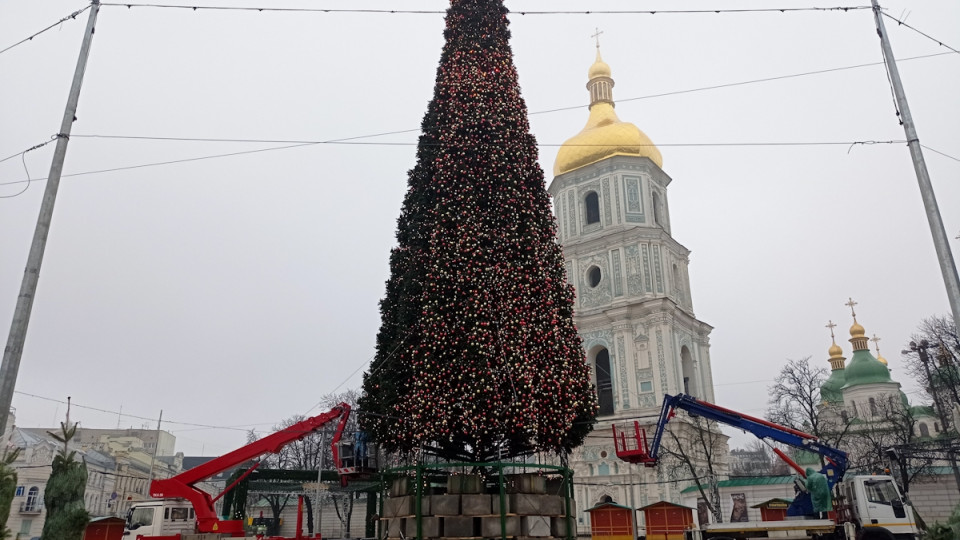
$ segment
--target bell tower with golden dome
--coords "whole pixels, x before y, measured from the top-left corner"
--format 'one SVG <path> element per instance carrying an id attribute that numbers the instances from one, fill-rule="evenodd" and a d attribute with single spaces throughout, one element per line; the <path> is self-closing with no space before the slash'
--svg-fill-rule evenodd
<path id="1" fill-rule="evenodd" d="M 663 156 L 648 136 L 634 124 L 620 120 L 615 110 L 612 69 L 601 57 L 598 44 L 596 59 L 588 71 L 589 115 L 585 126 L 559 149 L 550 186 L 568 278 L 576 288 L 575 318 L 598 391 L 600 410 L 596 432 L 609 434 L 610 424 L 630 423 L 637 418 L 656 418 L 665 394 L 686 393 L 711 402 L 715 401 L 709 349 L 711 326 L 695 318 L 688 274 L 689 250 L 672 238 L 667 189 L 672 180 L 663 170 Z M 628 474 L 628 465 L 618 461 L 611 445 L 599 441 L 586 443 L 572 460 L 577 477 L 599 475 L 622 476 Z M 602 493 L 600 488 L 583 487 L 575 494 L 581 508 L 589 508 L 604 494 L 631 506 L 678 498 L 679 492 L 651 477 L 652 488 L 633 493 Z M 653 474 L 639 469 L 635 474 Z"/>

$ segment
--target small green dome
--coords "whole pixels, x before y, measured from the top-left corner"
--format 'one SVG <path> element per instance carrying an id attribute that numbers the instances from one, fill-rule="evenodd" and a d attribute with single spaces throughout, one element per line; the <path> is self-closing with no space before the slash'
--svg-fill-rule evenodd
<path id="1" fill-rule="evenodd" d="M 880 362 L 867 350 L 856 350 L 850 362 L 846 367 L 844 376 L 846 383 L 841 387 L 844 389 L 859 385 L 877 383 L 892 383 L 889 370 L 887 366 Z"/>
<path id="2" fill-rule="evenodd" d="M 842 389 L 845 383 L 845 378 L 844 369 L 838 369 L 832 371 L 828 379 L 821 385 L 820 389 L 821 401 L 828 404 L 843 404 Z"/>

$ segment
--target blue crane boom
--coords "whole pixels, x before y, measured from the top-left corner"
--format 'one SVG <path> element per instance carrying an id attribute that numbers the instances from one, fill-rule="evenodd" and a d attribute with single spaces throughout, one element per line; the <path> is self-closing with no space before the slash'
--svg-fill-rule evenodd
<path id="1" fill-rule="evenodd" d="M 630 442 L 622 432 L 618 434 L 614 425 L 614 440 L 618 457 L 627 461 L 653 466 L 658 463 L 660 447 L 664 430 L 677 409 L 684 410 L 690 414 L 744 430 L 761 439 L 767 439 L 822 456 L 826 463 L 819 472 L 825 475 L 831 489 L 842 480 L 847 468 L 848 461 L 846 452 L 821 443 L 818 438 L 812 435 L 709 403 L 684 394 L 672 395 L 666 394 L 664 398 L 656 430 L 648 449 L 646 435 L 635 421 L 635 440 Z M 796 498 L 789 514 L 809 513 L 809 494 L 803 493 Z M 774 449 L 775 453 L 805 477 L 804 471 L 779 449 Z"/>

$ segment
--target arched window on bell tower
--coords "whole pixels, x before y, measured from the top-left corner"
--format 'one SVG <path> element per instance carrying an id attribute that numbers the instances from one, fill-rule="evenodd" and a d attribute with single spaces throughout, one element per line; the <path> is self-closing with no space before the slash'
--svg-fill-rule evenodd
<path id="1" fill-rule="evenodd" d="M 589 225 L 600 222 L 600 216 L 599 197 L 597 191 L 592 191 L 587 194 L 584 200 L 585 208 L 586 224 Z"/>
<path id="2" fill-rule="evenodd" d="M 655 190 L 652 191 L 653 206 L 653 210 L 654 224 L 662 227 L 664 226 L 661 207 L 661 201 L 659 193 Z"/>
<path id="3" fill-rule="evenodd" d="M 683 378 L 683 393 L 696 397 L 698 397 L 700 393 L 698 385 L 696 381 L 694 370 L 694 364 L 691 352 L 688 347 L 685 345 L 681 347 L 681 367 Z"/>
<path id="4" fill-rule="evenodd" d="M 612 380 L 609 352 L 606 348 L 602 348 L 596 353 L 595 362 L 597 385 L 597 390 L 599 405 L 599 415 L 602 416 L 612 415 L 614 413 Z"/>

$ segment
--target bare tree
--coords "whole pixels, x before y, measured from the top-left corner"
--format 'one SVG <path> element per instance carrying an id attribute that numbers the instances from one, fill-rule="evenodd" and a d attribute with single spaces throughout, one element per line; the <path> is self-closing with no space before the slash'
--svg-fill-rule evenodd
<path id="1" fill-rule="evenodd" d="M 934 401 L 936 407 L 944 412 L 944 432 L 952 422 L 950 415 L 954 403 L 960 403 L 960 338 L 951 316 L 932 316 L 922 320 L 915 333 L 911 335 L 911 341 L 909 349 L 903 351 L 903 357 L 909 374 L 917 380 Z M 925 344 L 923 352 L 918 349 L 917 344 Z"/>
<path id="2" fill-rule="evenodd" d="M 700 494 L 713 515 L 715 524 L 723 522 L 719 489 L 719 476 L 725 473 L 719 457 L 725 454 L 727 437 L 720 431 L 715 422 L 708 421 L 698 416 L 693 416 L 681 411 L 677 411 L 677 416 L 665 429 L 665 436 L 660 451 L 663 458 L 660 466 L 665 468 L 668 477 L 675 480 L 692 479 Z"/>
<path id="3" fill-rule="evenodd" d="M 908 493 L 912 482 L 919 476 L 926 474 L 934 461 L 933 457 L 926 451 L 931 443 L 931 439 L 918 436 L 917 408 L 912 407 L 895 395 L 889 394 L 871 398 L 869 402 L 858 402 L 855 414 L 859 421 L 854 432 L 848 437 L 849 461 L 851 468 L 865 472 L 882 471 L 889 465 L 903 492 Z"/>
<path id="4" fill-rule="evenodd" d="M 322 466 L 324 470 L 334 469 L 331 441 L 333 434 L 332 429 L 325 428 L 320 431 L 307 433 L 303 438 L 292 442 L 283 447 L 279 453 L 264 456 L 262 463 L 264 468 L 273 469 L 308 471 L 318 471 Z M 326 496 L 330 497 L 341 525 L 341 536 L 349 538 L 354 499 L 351 493 L 325 489 Z M 280 516 L 294 496 L 284 489 L 276 492 L 263 494 L 262 498 L 267 502 L 273 514 L 275 526 L 269 529 L 267 534 L 278 534 L 277 526 Z M 358 390 L 347 390 L 339 393 L 333 393 L 322 396 L 319 404 L 320 408 L 331 408 L 344 402 L 355 408 L 359 394 Z M 298 414 L 287 418 L 272 428 L 273 432 L 281 431 L 307 419 L 306 415 Z M 344 437 L 352 437 L 358 429 L 357 415 L 355 411 L 350 417 L 344 429 Z M 312 505 L 307 498 L 307 529 L 311 535 L 314 529 Z M 257 439 L 256 433 L 251 430 L 247 435 L 248 443 Z"/>
<path id="5" fill-rule="evenodd" d="M 746 448 L 731 450 L 731 475 L 740 476 L 781 476 L 791 474 L 791 468 L 775 454 L 772 447 L 762 440 L 750 441 Z"/>
<path id="6" fill-rule="evenodd" d="M 771 422 L 811 434 L 828 446 L 838 447 L 849 431 L 850 424 L 841 413 L 842 407 L 823 404 L 819 390 L 828 377 L 826 368 L 820 367 L 814 368 L 810 363 L 810 357 L 797 360 L 788 360 L 775 379 L 775 384 L 769 388 L 770 395 L 769 406 L 766 416 Z"/>

